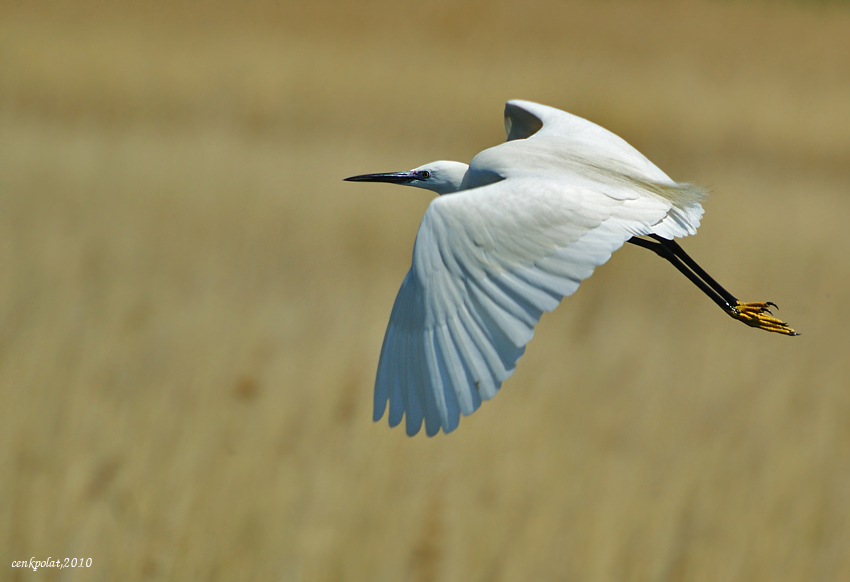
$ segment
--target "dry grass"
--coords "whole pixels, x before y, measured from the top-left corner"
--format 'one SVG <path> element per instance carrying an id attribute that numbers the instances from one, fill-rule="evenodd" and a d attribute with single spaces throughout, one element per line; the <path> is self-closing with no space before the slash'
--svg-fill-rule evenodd
<path id="1" fill-rule="evenodd" d="M 381 2 L 282 7 L 261 2 L 196 4 L 31 3 L 0 8 L 0 562 L 0 578 L 15 580 L 352 580 L 801 581 L 850 579 L 850 335 L 850 278 L 845 231 L 850 209 L 850 11 L 843 4 L 688 3 L 526 3 L 444 2 L 423 6 Z M 502 139 L 501 106 L 510 96 L 539 100 L 590 117 L 625 136 L 674 177 L 708 185 L 714 191 L 700 235 L 683 243 L 704 266 L 744 300 L 772 299 L 803 337 L 771 336 L 732 322 L 662 260 L 632 247 L 619 252 L 538 328 L 538 334 L 503 391 L 449 436 L 412 438 L 370 422 L 371 388 L 383 331 L 427 198 L 420 192 L 342 184 L 347 174 L 407 168 L 440 157 L 464 159 Z M 8 567 L 14 559 L 92 557 L 92 569 L 27 572 Z"/>

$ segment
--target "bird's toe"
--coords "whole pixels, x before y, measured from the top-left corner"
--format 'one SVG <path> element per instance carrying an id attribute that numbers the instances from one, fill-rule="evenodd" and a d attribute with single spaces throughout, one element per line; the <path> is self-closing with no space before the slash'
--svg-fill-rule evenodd
<path id="1" fill-rule="evenodd" d="M 770 307 L 778 308 L 774 302 L 738 302 L 734 305 L 730 315 L 736 319 L 750 326 L 772 332 L 792 336 L 800 335 L 795 331 L 786 323 L 773 316 Z"/>

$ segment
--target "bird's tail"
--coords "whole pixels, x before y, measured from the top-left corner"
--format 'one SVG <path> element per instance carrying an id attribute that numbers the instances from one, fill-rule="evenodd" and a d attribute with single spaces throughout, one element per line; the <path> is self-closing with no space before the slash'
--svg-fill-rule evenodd
<path id="1" fill-rule="evenodd" d="M 707 190 L 689 183 L 663 182 L 650 181 L 635 177 L 625 177 L 633 186 L 658 197 L 670 203 L 671 207 L 666 217 L 652 228 L 654 233 L 669 239 L 695 234 L 704 211 L 701 203 L 710 195 Z"/>

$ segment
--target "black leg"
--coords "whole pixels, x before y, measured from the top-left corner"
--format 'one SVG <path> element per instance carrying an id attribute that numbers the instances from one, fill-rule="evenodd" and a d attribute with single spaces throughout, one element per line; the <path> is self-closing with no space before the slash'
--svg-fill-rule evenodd
<path id="1" fill-rule="evenodd" d="M 689 257 L 687 262 L 680 260 L 675 251 L 660 241 L 671 242 L 661 238 L 658 242 L 652 242 L 641 238 L 633 237 L 626 242 L 652 251 L 661 257 L 667 260 L 726 312 L 730 313 L 734 311 L 734 305 L 738 303 L 737 299 L 723 289 L 710 277 Z M 708 278 L 709 282 L 704 280 L 703 276 Z M 689 263 L 697 266 L 696 270 Z M 683 254 L 683 250 L 676 245 Z"/>
<path id="2" fill-rule="evenodd" d="M 674 241 L 652 234 L 653 241 L 635 237 L 631 238 L 627 242 L 652 251 L 668 261 L 674 266 L 730 316 L 750 326 L 765 330 L 792 336 L 800 335 L 785 323 L 773 317 L 769 308 L 777 306 L 771 302 L 762 302 L 742 303 L 720 285 L 709 275 Z"/>
<path id="3" fill-rule="evenodd" d="M 675 240 L 667 239 L 654 234 L 650 236 L 663 246 L 669 249 L 674 255 L 680 259 L 695 273 L 723 298 L 729 303 L 733 305 L 738 302 L 737 298 L 727 291 L 720 285 L 691 258 L 678 244 Z"/>

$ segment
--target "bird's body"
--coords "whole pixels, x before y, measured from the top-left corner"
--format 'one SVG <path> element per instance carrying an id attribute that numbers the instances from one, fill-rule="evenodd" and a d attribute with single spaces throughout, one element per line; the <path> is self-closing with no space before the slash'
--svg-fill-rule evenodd
<path id="1" fill-rule="evenodd" d="M 701 203 L 707 193 L 689 184 L 677 184 L 624 140 L 593 123 L 557 109 L 525 101 L 509 101 L 504 114 L 509 141 L 475 155 L 468 167 L 458 162 L 436 162 L 407 172 L 354 176 L 351 181 L 383 181 L 423 187 L 442 194 L 429 205 L 416 238 L 412 264 L 396 299 L 382 348 L 375 389 L 375 421 L 382 417 L 389 401 L 389 423 L 395 427 L 405 416 L 408 434 L 417 434 L 424 420 L 428 435 L 456 429 L 460 414 L 468 415 L 494 395 L 512 372 L 542 313 L 552 310 L 617 249 L 634 239 L 677 264 L 672 239 L 695 233 L 703 213 Z M 750 306 L 751 326 L 768 317 L 767 304 L 740 304 L 725 291 L 712 299 L 738 313 L 737 306 Z M 633 238 L 649 235 L 659 243 Z"/>

